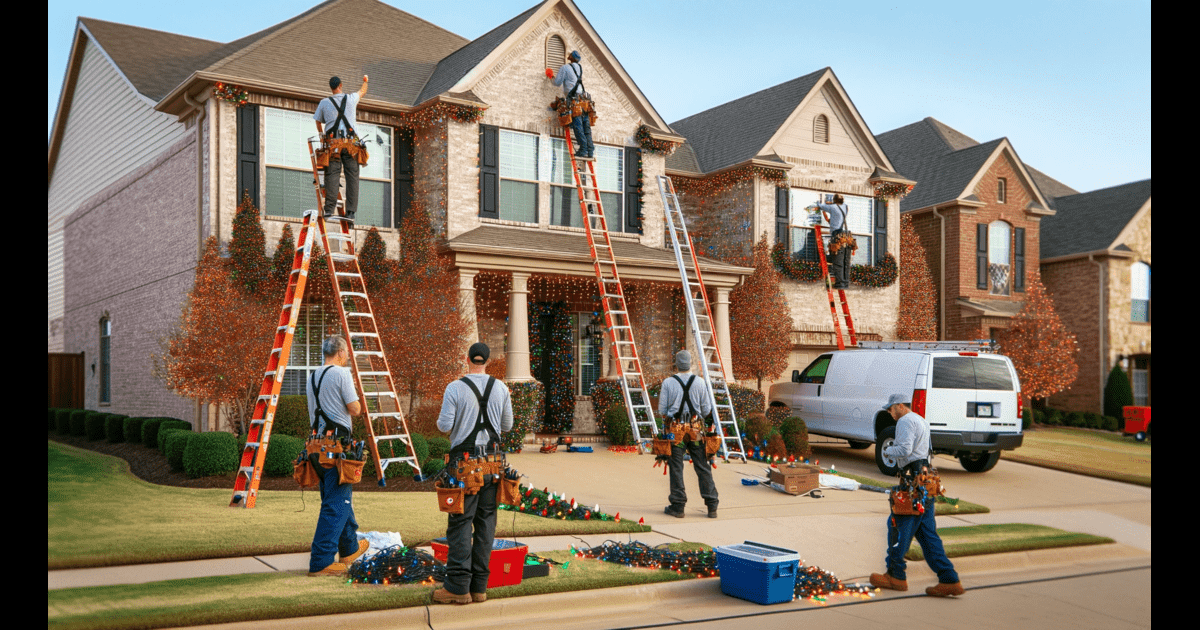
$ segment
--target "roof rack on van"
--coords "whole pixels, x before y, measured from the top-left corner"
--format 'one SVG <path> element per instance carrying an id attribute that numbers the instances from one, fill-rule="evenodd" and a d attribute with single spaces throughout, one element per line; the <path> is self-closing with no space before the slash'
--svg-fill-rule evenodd
<path id="1" fill-rule="evenodd" d="M 989 339 L 980 339 L 969 341 L 872 341 L 863 340 L 858 343 L 860 348 L 879 349 L 915 350 L 966 351 L 999 353 L 999 345 L 996 341 Z"/>

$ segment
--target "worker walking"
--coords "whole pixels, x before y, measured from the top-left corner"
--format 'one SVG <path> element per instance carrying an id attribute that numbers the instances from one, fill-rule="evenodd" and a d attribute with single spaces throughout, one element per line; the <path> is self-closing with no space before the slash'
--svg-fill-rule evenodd
<path id="1" fill-rule="evenodd" d="M 673 420 L 668 425 L 668 429 L 684 433 L 693 439 L 683 438 L 682 444 L 672 444 L 668 463 L 670 484 L 669 505 L 663 510 L 666 514 L 680 518 L 684 517 L 684 509 L 687 499 L 684 484 L 684 454 L 689 454 L 699 483 L 700 493 L 706 504 L 709 518 L 716 518 L 719 500 L 705 446 L 704 429 L 713 412 L 711 399 L 706 382 L 691 373 L 691 354 L 685 350 L 676 354 L 675 363 L 678 373 L 663 381 L 659 401 L 659 414 L 665 419 Z"/>

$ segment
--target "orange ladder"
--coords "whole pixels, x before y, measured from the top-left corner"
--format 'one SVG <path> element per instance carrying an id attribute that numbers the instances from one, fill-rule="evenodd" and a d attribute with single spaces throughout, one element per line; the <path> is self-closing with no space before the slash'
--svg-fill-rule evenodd
<path id="1" fill-rule="evenodd" d="M 851 347 L 858 345 L 855 331 L 846 294 L 844 289 L 836 289 L 838 294 L 842 312 L 839 313 L 834 297 L 833 283 L 831 279 L 826 258 L 822 227 L 819 223 L 814 226 L 816 244 L 819 256 L 819 260 L 827 291 L 837 342 L 838 350 L 844 350 L 846 346 L 842 335 L 841 320 L 844 317 Z"/>

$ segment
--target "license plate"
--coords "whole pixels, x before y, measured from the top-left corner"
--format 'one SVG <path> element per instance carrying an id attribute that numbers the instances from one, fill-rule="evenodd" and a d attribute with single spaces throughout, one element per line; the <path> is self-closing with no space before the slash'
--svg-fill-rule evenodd
<path id="1" fill-rule="evenodd" d="M 993 417 L 993 406 L 990 404 L 977 404 L 976 410 L 977 414 L 976 413 L 977 417 L 986 418 Z"/>
<path id="2" fill-rule="evenodd" d="M 987 441 L 987 433 L 971 433 L 971 441 L 974 443 L 982 443 Z"/>

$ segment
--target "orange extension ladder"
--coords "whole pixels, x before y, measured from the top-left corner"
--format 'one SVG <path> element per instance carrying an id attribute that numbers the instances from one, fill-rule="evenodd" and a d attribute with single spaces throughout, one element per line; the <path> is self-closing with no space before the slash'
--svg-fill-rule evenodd
<path id="1" fill-rule="evenodd" d="M 405 418 L 401 410 L 364 281 L 359 268 L 349 221 L 345 219 L 339 193 L 338 213 L 329 219 L 338 225 L 331 233 L 322 214 L 324 194 L 314 149 L 317 139 L 311 137 L 308 142 L 318 209 L 305 212 L 274 341 L 237 472 L 234 491 L 229 507 L 254 507 L 281 387 L 304 294 L 315 241 L 319 233 L 321 247 L 328 253 L 328 265 L 343 334 L 348 343 L 351 355 L 350 361 L 356 389 L 366 415 L 371 454 L 381 487 L 386 485 L 385 470 L 390 463 L 406 463 L 422 474 L 414 455 Z M 380 457 L 380 443 L 396 441 L 406 445 L 409 456 Z M 339 244 L 337 249 L 330 248 L 331 241 Z"/>
<path id="2" fill-rule="evenodd" d="M 814 223 L 815 238 L 823 277 L 825 281 L 832 318 L 837 341 L 838 350 L 844 350 L 846 346 L 842 335 L 841 320 L 844 317 L 851 347 L 859 345 L 857 339 L 846 294 L 844 289 L 836 289 L 838 294 L 841 307 L 840 314 L 837 306 L 839 301 L 835 301 L 833 285 L 826 258 L 822 226 Z"/>

